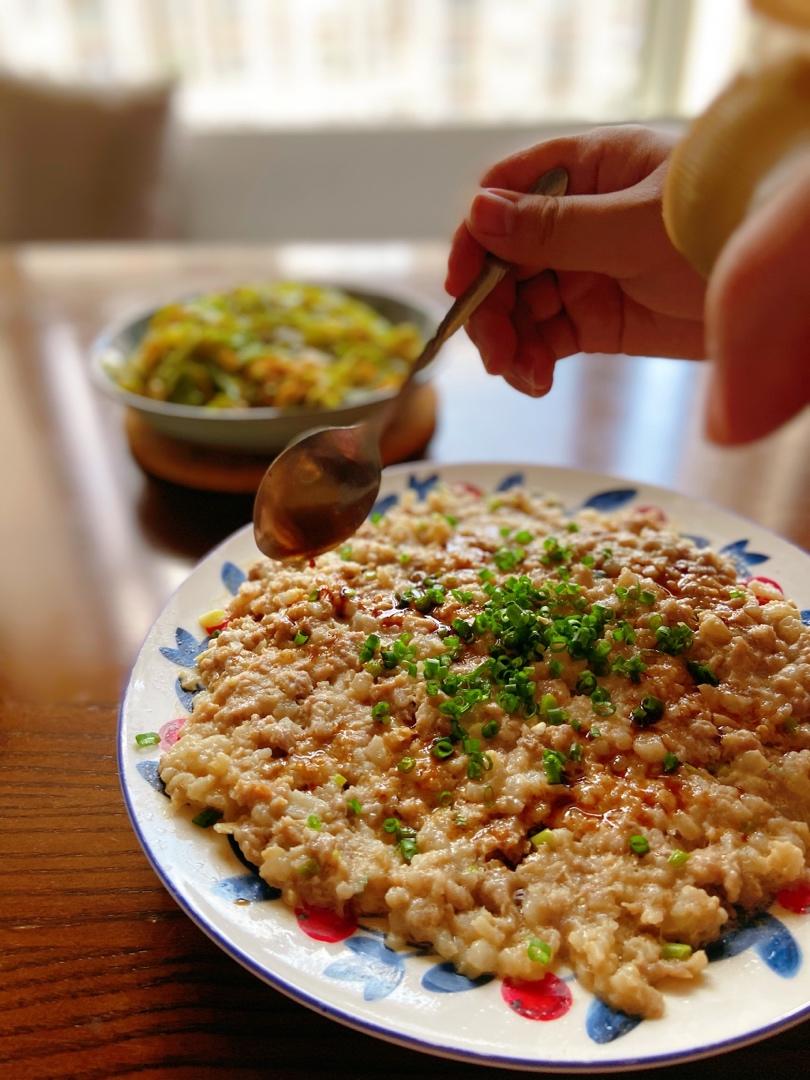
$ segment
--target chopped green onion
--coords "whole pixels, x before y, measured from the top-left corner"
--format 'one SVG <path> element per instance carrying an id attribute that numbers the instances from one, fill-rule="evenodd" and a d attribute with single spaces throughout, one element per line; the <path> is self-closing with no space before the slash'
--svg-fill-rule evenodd
<path id="1" fill-rule="evenodd" d="M 410 756 L 404 756 L 398 763 L 397 767 L 400 772 L 406 773 L 412 771 L 416 764 L 416 759 Z"/>
<path id="2" fill-rule="evenodd" d="M 426 658 L 423 663 L 423 673 L 426 679 L 434 679 L 439 676 L 441 666 L 439 660 L 435 658 Z"/>
<path id="3" fill-rule="evenodd" d="M 454 752 L 453 744 L 449 738 L 440 738 L 435 741 L 431 748 L 431 752 L 434 757 L 440 760 L 450 757 Z"/>
<path id="4" fill-rule="evenodd" d="M 585 670 L 578 676 L 575 688 L 578 694 L 590 695 L 597 688 L 597 680 L 592 672 Z"/>
<path id="5" fill-rule="evenodd" d="M 475 751 L 468 754 L 467 775 L 468 779 L 478 779 L 484 771 L 490 771 L 493 767 L 493 763 L 490 755 L 479 751 Z"/>
<path id="6" fill-rule="evenodd" d="M 541 831 L 535 834 L 530 837 L 531 842 L 536 848 L 553 842 L 553 830 L 544 827 Z"/>
<path id="7" fill-rule="evenodd" d="M 159 744 L 160 742 L 160 735 L 156 732 L 145 732 L 134 735 L 135 742 L 138 747 L 143 748 Z"/>
<path id="8" fill-rule="evenodd" d="M 346 777 L 341 774 L 336 773 L 331 778 L 336 787 L 341 788 L 345 786 L 348 782 Z"/>
<path id="9" fill-rule="evenodd" d="M 693 950 L 688 944 L 680 943 L 668 943 L 662 945 L 660 954 L 662 959 L 684 961 L 690 958 Z"/>
<path id="10" fill-rule="evenodd" d="M 576 533 L 580 531 L 579 525 L 575 522 L 571 521 L 566 526 L 566 530 L 570 533 Z"/>
<path id="11" fill-rule="evenodd" d="M 680 622 L 673 627 L 662 625 L 655 630 L 656 644 L 658 650 L 670 655 L 677 655 L 685 651 L 691 646 L 694 635 L 691 629 L 684 622 Z"/>
<path id="12" fill-rule="evenodd" d="M 384 701 L 379 701 L 372 707 L 371 712 L 373 719 L 378 720 L 384 720 L 390 716 L 390 706 L 388 702 Z"/>
<path id="13" fill-rule="evenodd" d="M 454 528 L 459 524 L 459 519 L 453 515 L 447 514 L 443 516 L 450 527 Z"/>
<path id="14" fill-rule="evenodd" d="M 470 642 L 475 635 L 473 625 L 461 619 L 454 619 L 452 623 L 452 627 L 458 637 L 464 642 Z"/>
<path id="15" fill-rule="evenodd" d="M 681 867 L 687 862 L 690 856 L 688 852 L 680 849 L 673 849 L 668 858 L 668 863 L 674 867 Z"/>
<path id="16" fill-rule="evenodd" d="M 297 873 L 301 876 L 307 878 L 314 876 L 319 872 L 320 867 L 318 861 L 313 858 L 307 858 L 300 863 L 297 868 Z"/>
<path id="17" fill-rule="evenodd" d="M 295 635 L 293 639 L 293 643 L 297 646 L 301 646 L 307 643 L 309 639 L 309 634 L 302 631 L 298 631 Z"/>
<path id="18" fill-rule="evenodd" d="M 633 723 L 638 727 L 646 727 L 656 723 L 663 716 L 665 707 L 663 702 L 655 696 L 650 695 L 644 697 L 637 708 L 631 712 L 631 718 Z"/>
<path id="19" fill-rule="evenodd" d="M 589 554 L 585 554 L 581 559 L 581 563 L 588 568 L 593 567 L 595 563 L 595 559 L 593 555 Z"/>
<path id="20" fill-rule="evenodd" d="M 642 856 L 649 852 L 650 846 L 647 838 L 639 834 L 634 834 L 629 839 L 628 844 L 631 851 L 637 855 Z"/>
<path id="21" fill-rule="evenodd" d="M 693 660 L 686 660 L 687 669 L 692 676 L 697 685 L 706 684 L 718 687 L 720 680 L 708 666 Z"/>
<path id="22" fill-rule="evenodd" d="M 338 554 L 343 561 L 347 561 L 353 559 L 353 550 L 351 546 L 347 544 L 342 546 L 339 550 Z"/>
<path id="23" fill-rule="evenodd" d="M 521 530 L 515 534 L 514 539 L 515 542 L 520 545 L 525 545 L 531 543 L 534 538 L 532 533 L 527 530 Z"/>
<path id="24" fill-rule="evenodd" d="M 399 841 L 397 845 L 404 861 L 410 863 L 414 855 L 418 853 L 418 847 L 415 837 L 411 837 L 403 836 Z"/>
<path id="25" fill-rule="evenodd" d="M 309 601 L 313 602 L 318 600 L 320 596 L 320 589 L 316 588 L 311 591 L 308 596 Z"/>
<path id="26" fill-rule="evenodd" d="M 533 938 L 529 942 L 527 948 L 527 953 L 530 960 L 544 965 L 548 964 L 552 956 L 552 950 L 550 945 L 541 939 Z"/>
<path id="27" fill-rule="evenodd" d="M 492 739 L 499 733 L 500 726 L 497 720 L 493 719 L 488 721 L 482 726 L 481 731 L 482 736 L 487 739 Z"/>
<path id="28" fill-rule="evenodd" d="M 561 675 L 562 669 L 562 665 L 559 659 L 553 658 L 548 663 L 548 667 L 549 677 L 553 678 L 557 678 Z"/>
<path id="29" fill-rule="evenodd" d="M 398 560 L 401 565 L 405 565 L 410 562 L 412 556 L 406 552 L 400 552 L 398 556 Z"/>
<path id="30" fill-rule="evenodd" d="M 627 621 L 622 620 L 612 632 L 612 636 L 615 641 L 620 643 L 635 644 L 635 633 L 630 625 Z"/>
<path id="31" fill-rule="evenodd" d="M 356 815 L 360 815 L 362 812 L 362 805 L 358 799 L 353 797 L 346 800 L 346 805 L 350 812 Z"/>
<path id="32" fill-rule="evenodd" d="M 681 763 L 679 758 L 673 752 L 667 752 L 664 757 L 662 765 L 664 774 L 671 774 L 679 767 Z"/>
<path id="33" fill-rule="evenodd" d="M 447 806 L 451 804 L 453 800 L 453 795 L 451 791 L 447 790 L 442 790 L 437 797 L 437 805 L 442 806 Z"/>
<path id="34" fill-rule="evenodd" d="M 315 814 L 310 814 L 306 820 L 307 827 L 316 831 L 320 831 L 322 827 L 321 819 Z"/>
<path id="35" fill-rule="evenodd" d="M 359 658 L 361 662 L 368 662 L 373 658 L 380 645 L 380 639 L 378 635 L 370 633 L 359 650 Z"/>
<path id="36" fill-rule="evenodd" d="M 543 766 L 548 783 L 553 785 L 565 782 L 565 756 L 559 751 L 548 749 L 544 749 L 543 754 Z"/>
<path id="37" fill-rule="evenodd" d="M 611 672 L 629 678 L 632 683 L 637 684 L 641 682 L 641 676 L 646 670 L 646 665 L 640 653 L 638 652 L 628 657 L 619 657 L 614 660 L 611 665 Z"/>
<path id="38" fill-rule="evenodd" d="M 524 560 L 526 556 L 526 552 L 524 548 L 520 547 L 509 548 L 505 547 L 501 547 L 493 554 L 493 560 L 498 568 L 503 571 L 513 570 L 518 564 Z"/>
<path id="39" fill-rule="evenodd" d="M 373 525 L 377 525 L 382 521 L 383 515 L 380 511 L 373 511 L 370 516 L 370 520 Z"/>
<path id="40" fill-rule="evenodd" d="M 418 850 L 415 831 L 401 822 L 397 817 L 386 818 L 383 824 L 383 831 L 396 837 L 396 846 L 405 862 L 409 863 Z"/>
<path id="41" fill-rule="evenodd" d="M 582 744 L 576 742 L 569 751 L 568 756 L 571 761 L 581 761 L 583 754 Z"/>
<path id="42" fill-rule="evenodd" d="M 223 817 L 222 811 L 210 807 L 206 807 L 192 818 L 192 823 L 201 828 L 209 828 Z"/>
<path id="43" fill-rule="evenodd" d="M 609 692 L 603 687 L 598 687 L 591 693 L 591 702 L 593 711 L 598 715 L 603 717 L 611 715 L 616 712 L 616 707 L 612 702 Z"/>

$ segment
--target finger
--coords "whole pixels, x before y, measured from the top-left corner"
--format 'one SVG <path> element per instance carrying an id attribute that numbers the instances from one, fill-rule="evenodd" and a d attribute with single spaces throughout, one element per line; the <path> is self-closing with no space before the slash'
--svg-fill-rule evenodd
<path id="1" fill-rule="evenodd" d="M 795 167 L 790 179 L 747 219 L 728 242 L 712 272 L 707 297 L 707 332 L 714 363 L 710 388 L 711 407 L 708 418 L 708 434 L 714 441 L 728 445 L 748 442 L 774 430 L 810 403 L 810 378 L 808 374 L 808 343 L 810 339 L 810 307 L 807 302 L 807 282 L 810 278 L 810 201 L 806 198 L 810 179 L 810 164 Z"/>
<path id="2" fill-rule="evenodd" d="M 605 195 L 553 197 L 523 195 L 500 189 L 484 189 L 474 198 L 466 223 L 471 234 L 483 247 L 509 262 L 523 266 L 604 273 L 616 277 L 626 277 L 638 272 L 649 260 L 651 245 L 664 239 L 660 207 L 660 178 L 649 177 L 631 189 Z"/>
<path id="3" fill-rule="evenodd" d="M 519 305 L 513 314 L 513 321 L 517 334 L 517 345 L 513 367 L 514 376 L 521 384 L 524 392 L 535 398 L 547 394 L 552 386 L 555 357 L 544 340 L 541 330 L 528 309 Z"/>
<path id="4" fill-rule="evenodd" d="M 584 139 L 575 137 L 562 137 L 548 140 L 532 147 L 521 150 L 490 167 L 481 179 L 481 186 L 505 188 L 517 192 L 529 192 L 541 175 L 553 168 L 564 166 L 569 176 L 568 188 L 570 192 L 595 191 L 597 159 Z"/>
<path id="5" fill-rule="evenodd" d="M 542 324 L 540 330 L 544 344 L 555 359 L 559 360 L 582 351 L 574 324 L 566 312 L 562 311 Z"/>
<path id="6" fill-rule="evenodd" d="M 480 353 L 486 369 L 490 374 L 499 375 L 509 370 L 513 364 L 517 342 L 514 326 L 506 311 L 480 307 L 471 317 L 467 325 L 467 331 Z"/>
<path id="7" fill-rule="evenodd" d="M 486 253 L 479 243 L 473 238 L 465 224 L 463 222 L 454 233 L 448 258 L 448 268 L 445 283 L 445 290 L 452 296 L 457 297 L 468 287 L 481 271 Z"/>
<path id="8" fill-rule="evenodd" d="M 569 174 L 568 192 L 573 195 L 607 193 L 632 186 L 652 171 L 669 155 L 673 140 L 640 125 L 617 125 L 593 129 L 585 134 L 551 139 L 513 154 L 490 168 L 482 177 L 481 186 L 503 188 L 518 192 L 529 192 L 541 175 L 553 168 L 563 166 Z"/>
<path id="9" fill-rule="evenodd" d="M 545 271 L 518 285 L 517 302 L 528 310 L 536 322 L 541 322 L 558 313 L 562 307 L 562 301 L 556 275 L 551 271 Z"/>

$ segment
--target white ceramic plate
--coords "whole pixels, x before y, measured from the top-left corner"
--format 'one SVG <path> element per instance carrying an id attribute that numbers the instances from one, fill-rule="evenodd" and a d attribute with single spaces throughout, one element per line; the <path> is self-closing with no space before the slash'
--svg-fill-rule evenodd
<path id="1" fill-rule="evenodd" d="M 224 605 L 257 555 L 248 526 L 211 553 L 177 591 L 148 634 L 132 673 L 120 713 L 119 766 L 126 803 L 136 832 L 154 868 L 175 900 L 219 946 L 260 978 L 308 1007 L 357 1029 L 428 1053 L 519 1069 L 594 1072 L 638 1068 L 709 1055 L 759 1039 L 810 1016 L 810 914 L 800 911 L 807 897 L 784 895 L 771 911 L 724 942 L 699 985 L 667 993 L 665 1018 L 642 1022 L 606 1008 L 563 970 L 528 989 L 491 979 L 472 983 L 421 950 L 391 952 L 374 925 L 354 926 L 314 914 L 297 918 L 234 852 L 226 839 L 172 811 L 156 773 L 160 747 L 136 748 L 135 734 L 155 730 L 167 744 L 188 712 L 190 700 L 176 680 L 202 647 L 199 613 Z M 477 465 L 436 466 L 428 463 L 388 470 L 381 493 L 382 507 L 391 506 L 407 488 L 423 495 L 439 478 L 465 482 L 490 492 L 525 480 L 530 487 L 556 493 L 572 511 L 586 504 L 607 510 L 626 505 L 659 506 L 678 530 L 727 552 L 737 563 L 741 577 L 767 576 L 800 604 L 805 622 L 810 621 L 810 556 L 764 529 L 717 508 L 660 489 L 581 472 L 531 466 Z"/>

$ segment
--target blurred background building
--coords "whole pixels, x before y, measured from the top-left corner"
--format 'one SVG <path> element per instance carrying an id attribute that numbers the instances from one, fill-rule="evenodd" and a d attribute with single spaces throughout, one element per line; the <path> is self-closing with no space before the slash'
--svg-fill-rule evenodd
<path id="1" fill-rule="evenodd" d="M 627 120 L 676 126 L 703 107 L 726 80 L 743 48 L 745 0 L 1 0 L 0 16 L 0 239 L 175 235 L 202 240 L 431 238 L 448 236 L 484 166 L 507 152 L 562 131 Z"/>

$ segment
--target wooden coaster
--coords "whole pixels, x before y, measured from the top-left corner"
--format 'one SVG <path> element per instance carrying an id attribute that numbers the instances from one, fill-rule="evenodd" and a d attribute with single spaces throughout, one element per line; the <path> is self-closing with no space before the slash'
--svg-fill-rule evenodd
<path id="1" fill-rule="evenodd" d="M 143 470 L 154 477 L 193 489 L 242 494 L 253 494 L 273 456 L 269 454 L 255 455 L 187 443 L 157 432 L 138 412 L 128 409 L 125 415 L 125 429 L 132 454 Z M 402 401 L 383 437 L 381 447 L 384 464 L 388 465 L 419 457 L 433 435 L 436 421 L 436 391 L 430 384 L 424 384 L 413 389 Z"/>

